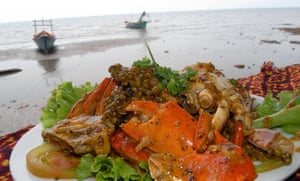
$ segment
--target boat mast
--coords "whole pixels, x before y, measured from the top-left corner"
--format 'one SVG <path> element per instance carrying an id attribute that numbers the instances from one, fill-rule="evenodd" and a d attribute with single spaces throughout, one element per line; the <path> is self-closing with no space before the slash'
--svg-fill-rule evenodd
<path id="1" fill-rule="evenodd" d="M 37 32 L 37 21 L 35 20 L 33 20 L 34 24 L 33 26 L 35 27 L 35 35 Z"/>
<path id="2" fill-rule="evenodd" d="M 34 24 L 33 26 L 35 27 L 35 33 L 37 33 L 37 27 L 39 26 L 44 28 L 46 26 L 50 27 L 51 33 L 53 33 L 53 26 L 51 18 L 50 20 L 46 20 L 42 19 L 43 20 L 33 20 Z"/>
<path id="3" fill-rule="evenodd" d="M 143 17 L 147 14 L 146 13 L 145 10 L 141 15 L 138 21 L 138 22 L 142 22 Z"/>

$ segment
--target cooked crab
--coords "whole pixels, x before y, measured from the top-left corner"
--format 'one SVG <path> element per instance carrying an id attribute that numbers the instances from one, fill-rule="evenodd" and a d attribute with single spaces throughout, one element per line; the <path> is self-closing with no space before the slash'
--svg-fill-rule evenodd
<path id="1" fill-rule="evenodd" d="M 46 129 L 42 132 L 42 136 L 44 141 L 52 143 L 59 146 L 63 149 L 70 152 L 80 155 L 87 153 L 102 154 L 106 154 L 110 153 L 111 149 L 110 142 L 110 137 L 114 130 L 114 126 L 110 123 L 104 122 L 101 117 L 93 116 L 80 116 L 70 119 L 66 119 L 61 121 L 53 127 Z"/>
<path id="2" fill-rule="evenodd" d="M 218 131 L 214 130 L 214 143 L 210 143 L 208 137 L 212 116 L 204 111 L 200 113 L 200 117 L 196 119 L 183 109 L 173 100 L 163 104 L 147 101 L 133 101 L 125 110 L 132 111 L 135 115 L 128 122 L 121 125 L 120 128 L 124 132 L 120 138 L 120 131 L 113 135 L 111 140 L 113 148 L 119 153 L 127 158 L 142 160 L 148 160 L 151 176 L 157 180 L 203 180 L 204 177 L 208 180 L 253 180 L 257 176 L 252 161 L 244 152 L 243 148 L 224 139 Z M 130 138 L 134 138 L 135 144 Z M 240 168 L 248 168 L 246 170 Z"/>
<path id="3" fill-rule="evenodd" d="M 212 139 L 214 130 L 225 132 L 227 137 L 232 140 L 236 140 L 235 143 L 244 144 L 244 140 L 248 141 L 256 147 L 263 150 L 268 150 L 268 153 L 275 153 L 272 155 L 281 159 L 288 164 L 290 163 L 293 151 L 293 143 L 281 135 L 276 137 L 276 139 L 269 139 L 269 143 L 268 146 L 258 143 L 259 139 L 256 139 L 263 134 L 258 133 L 265 133 L 265 130 L 257 130 L 252 128 L 252 118 L 251 109 L 252 101 L 250 96 L 246 90 L 233 80 L 232 81 L 227 78 L 210 63 L 196 63 L 196 64 L 185 67 L 184 71 L 188 69 L 192 69 L 197 71 L 197 75 L 191 80 L 188 87 L 177 99 L 178 103 L 181 105 L 192 114 L 197 114 L 202 109 L 214 115 L 211 122 L 211 129 L 209 134 L 209 138 Z M 235 134 L 233 130 L 239 130 L 243 132 L 243 134 L 239 136 Z M 275 132 L 269 130 L 268 133 Z M 275 135 L 279 133 L 271 133 Z M 268 135 L 267 133 L 263 135 Z"/>
<path id="4" fill-rule="evenodd" d="M 242 148 L 232 143 L 225 139 L 222 135 L 216 131 L 214 132 L 216 140 L 215 144 L 209 145 L 208 149 L 203 153 L 199 154 L 195 153 L 188 155 L 180 157 L 176 157 L 172 154 L 168 153 L 159 153 L 151 155 L 148 162 L 150 171 L 152 178 L 159 181 L 176 180 L 185 180 L 204 181 L 219 180 L 234 181 L 238 180 L 251 181 L 255 179 L 257 175 L 256 173 L 251 159 L 247 156 Z"/>
<path id="5" fill-rule="evenodd" d="M 214 114 L 212 121 L 212 128 L 219 131 L 223 130 L 224 127 L 227 122 L 230 121 L 230 115 L 233 115 L 232 121 L 234 120 L 242 122 L 244 134 L 248 134 L 251 129 L 252 121 L 250 110 L 251 100 L 249 95 L 245 89 L 241 88 L 238 84 L 234 84 L 210 63 L 198 63 L 188 66 L 183 70 L 192 69 L 198 72 L 192 80 L 191 78 L 188 88 L 178 97 L 177 101 L 187 110 L 192 114 L 197 114 L 201 108 L 206 111 Z"/>
<path id="6" fill-rule="evenodd" d="M 127 106 L 126 110 L 129 111 L 135 112 L 135 116 L 130 119 L 127 123 L 120 125 L 121 129 L 131 137 L 140 142 L 138 146 L 141 148 L 147 147 L 155 152 L 164 152 L 173 153 L 178 156 L 189 154 L 195 150 L 200 150 L 203 145 L 206 144 L 208 132 L 210 124 L 210 117 L 207 113 L 203 112 L 198 120 L 194 119 L 190 114 L 183 109 L 173 100 L 172 100 L 164 104 L 161 104 L 149 101 L 134 101 Z"/>

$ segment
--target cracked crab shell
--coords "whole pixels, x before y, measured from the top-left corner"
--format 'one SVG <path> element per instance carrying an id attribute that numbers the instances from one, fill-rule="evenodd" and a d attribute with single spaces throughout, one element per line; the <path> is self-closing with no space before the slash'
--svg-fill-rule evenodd
<path id="1" fill-rule="evenodd" d="M 157 112 L 153 114 L 152 118 L 150 120 L 142 122 L 142 121 L 136 119 L 132 119 L 126 123 L 121 125 L 121 129 L 131 137 L 137 141 L 147 138 L 149 141 L 148 148 L 155 152 L 160 153 L 172 153 L 178 156 L 182 156 L 193 152 L 193 137 L 194 139 L 196 125 L 197 123 L 192 116 L 179 106 L 175 101 L 171 100 L 165 104 L 163 104 Z M 144 104 L 151 104 L 153 102 L 145 101 L 143 102 L 139 102 L 134 106 L 138 109 L 135 109 L 143 112 L 140 108 L 145 108 L 146 110 L 148 106 Z"/>

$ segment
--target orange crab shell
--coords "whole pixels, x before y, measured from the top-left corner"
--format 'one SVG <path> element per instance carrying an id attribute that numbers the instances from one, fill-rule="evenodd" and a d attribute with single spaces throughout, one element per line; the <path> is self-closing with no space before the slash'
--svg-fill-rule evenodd
<path id="1" fill-rule="evenodd" d="M 194 141 L 196 132 L 197 122 L 190 114 L 183 109 L 173 100 L 172 100 L 164 104 L 160 104 L 147 101 L 135 101 L 130 104 L 127 108 L 127 110 L 139 112 L 146 113 L 147 116 L 152 115 L 149 120 L 143 122 L 134 118 L 126 123 L 121 125 L 121 129 L 131 137 L 139 142 L 144 139 L 148 139 L 149 144 L 146 146 L 153 151 L 158 153 L 162 153 L 166 152 L 175 154 L 177 156 L 181 156 L 192 153 L 194 150 Z"/>
<path id="2" fill-rule="evenodd" d="M 159 180 L 163 178 L 167 180 L 184 180 L 207 181 L 215 180 L 230 181 L 250 181 L 254 180 L 257 176 L 254 166 L 251 159 L 247 157 L 242 148 L 234 144 L 227 140 L 219 133 L 215 131 L 216 144 L 211 146 L 206 152 L 199 154 L 195 152 L 191 154 L 180 157 L 175 157 L 174 155 L 167 153 L 162 153 L 152 154 L 149 159 L 149 164 L 150 172 L 153 178 Z"/>

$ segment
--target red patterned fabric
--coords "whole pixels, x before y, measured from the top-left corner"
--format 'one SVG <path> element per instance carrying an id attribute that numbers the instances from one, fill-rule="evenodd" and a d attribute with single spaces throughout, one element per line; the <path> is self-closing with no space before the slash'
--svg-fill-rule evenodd
<path id="1" fill-rule="evenodd" d="M 284 90 L 294 90 L 299 87 L 300 87 L 300 64 L 296 64 L 288 66 L 282 68 L 278 68 L 274 66 L 273 62 L 267 62 L 263 64 L 261 68 L 261 72 L 255 75 L 249 76 L 251 77 L 242 78 L 238 80 L 249 92 L 251 94 L 252 94 L 264 97 L 268 92 L 272 93 L 274 97 L 277 97 L 278 93 Z"/>
<path id="2" fill-rule="evenodd" d="M 261 72 L 255 75 L 246 78 L 242 78 L 238 80 L 249 92 L 251 94 L 262 96 L 264 97 L 268 92 L 272 92 L 273 96 L 276 97 L 279 92 L 283 90 L 293 90 L 300 86 L 300 64 L 291 65 L 286 67 L 280 68 L 276 68 L 272 62 L 265 62 L 261 68 Z M 0 181 L 13 181 L 10 173 L 9 166 L 9 160 L 11 152 L 16 143 L 21 137 L 24 134 L 34 126 L 32 125 L 21 129 L 13 133 L 6 135 L 0 137 Z M 300 181 L 300 169 L 288 179 L 286 181 Z"/>
<path id="3" fill-rule="evenodd" d="M 12 150 L 19 139 L 28 131 L 34 126 L 32 125 L 30 125 L 15 132 L 10 134 L 5 135 L 0 137 L 0 180 L 3 181 L 13 181 L 13 179 L 10 173 L 9 166 L 9 160 Z"/>

